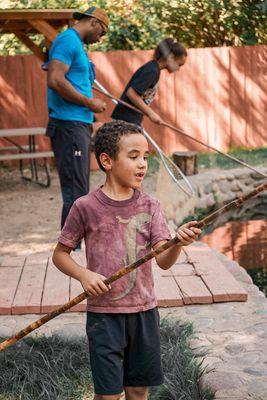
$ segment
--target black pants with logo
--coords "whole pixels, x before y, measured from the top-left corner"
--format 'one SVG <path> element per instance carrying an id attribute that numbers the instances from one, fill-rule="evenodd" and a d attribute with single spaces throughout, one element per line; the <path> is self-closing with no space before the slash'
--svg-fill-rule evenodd
<path id="1" fill-rule="evenodd" d="M 47 126 L 46 135 L 50 137 L 53 151 L 55 156 L 60 182 L 63 201 L 63 206 L 61 220 L 61 230 L 63 227 L 66 219 L 72 205 L 76 199 L 88 193 L 89 189 L 90 159 L 90 139 L 93 125 L 77 121 L 66 121 L 50 118 Z"/>

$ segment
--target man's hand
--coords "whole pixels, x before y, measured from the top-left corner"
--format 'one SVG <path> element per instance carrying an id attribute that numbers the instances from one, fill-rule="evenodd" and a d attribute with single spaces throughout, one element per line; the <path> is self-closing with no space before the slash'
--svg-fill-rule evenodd
<path id="1" fill-rule="evenodd" d="M 97 98 L 91 99 L 88 98 L 86 104 L 87 107 L 95 113 L 100 113 L 105 111 L 107 107 L 107 104 L 103 101 L 102 100 Z"/>
<path id="2" fill-rule="evenodd" d="M 180 226 L 176 234 L 182 245 L 186 246 L 194 242 L 202 232 L 201 229 L 200 229 L 195 226 L 197 223 L 197 221 L 191 221 L 187 223 Z"/>
<path id="3" fill-rule="evenodd" d="M 155 123 L 160 125 L 160 123 L 161 125 L 163 121 L 160 116 L 151 109 L 150 109 L 148 114 L 147 115 L 151 121 Z"/>
<path id="4" fill-rule="evenodd" d="M 80 278 L 80 282 L 82 285 L 84 290 L 89 293 L 93 296 L 97 296 L 102 294 L 108 291 L 111 287 L 110 285 L 108 286 L 104 283 L 105 277 L 97 273 L 91 271 L 85 268 Z"/>

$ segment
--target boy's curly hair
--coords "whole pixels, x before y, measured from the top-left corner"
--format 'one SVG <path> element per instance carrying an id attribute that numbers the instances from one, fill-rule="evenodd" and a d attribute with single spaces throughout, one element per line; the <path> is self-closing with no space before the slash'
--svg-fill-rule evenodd
<path id="1" fill-rule="evenodd" d="M 119 141 L 121 137 L 127 134 L 143 134 L 142 128 L 135 124 L 119 120 L 115 120 L 104 124 L 97 130 L 94 143 L 94 148 L 96 159 L 101 170 L 105 171 L 100 161 L 100 154 L 105 153 L 109 155 L 112 159 L 116 159 L 118 153 L 119 147 Z"/>

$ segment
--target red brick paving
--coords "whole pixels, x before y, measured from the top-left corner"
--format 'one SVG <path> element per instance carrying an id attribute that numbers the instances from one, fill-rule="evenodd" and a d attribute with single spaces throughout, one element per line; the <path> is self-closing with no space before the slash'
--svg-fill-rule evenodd
<path id="1" fill-rule="evenodd" d="M 160 307 L 166 307 L 183 306 L 189 304 L 205 304 L 214 302 L 247 301 L 247 293 L 210 248 L 205 245 L 200 246 L 192 245 L 185 248 L 178 261 L 171 269 L 164 271 L 153 265 L 156 296 Z M 51 260 L 51 253 L 45 253 L 33 254 L 27 257 L 3 257 L 0 268 L 0 314 L 47 313 L 68 301 L 83 291 L 80 283 L 66 276 L 54 267 Z M 77 262 L 85 264 L 85 256 L 83 252 L 73 253 Z M 85 301 L 69 311 L 86 311 L 86 301 Z"/>

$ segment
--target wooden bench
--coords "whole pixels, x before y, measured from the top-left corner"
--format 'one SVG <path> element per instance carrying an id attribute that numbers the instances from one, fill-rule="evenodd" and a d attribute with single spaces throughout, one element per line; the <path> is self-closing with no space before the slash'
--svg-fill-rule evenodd
<path id="1" fill-rule="evenodd" d="M 0 151 L 10 152 L 7 154 L 0 154 L 0 161 L 4 162 L 5 161 L 17 160 L 19 161 L 21 176 L 22 179 L 29 180 L 39 184 L 40 185 L 45 187 L 49 187 L 51 182 L 50 177 L 49 165 L 47 159 L 53 157 L 54 155 L 52 151 L 36 151 L 38 147 L 35 142 L 36 135 L 45 135 L 45 128 L 39 127 L 41 128 L 32 128 L 10 129 L 4 129 L 0 130 L 0 138 L 4 139 L 13 145 L 12 147 L 8 146 L 0 147 Z M 44 182 L 39 180 L 38 166 L 37 159 L 44 159 L 44 167 L 46 178 Z M 30 160 L 31 177 L 30 178 L 24 175 L 23 160 Z M 28 137 L 28 146 L 21 146 L 17 142 L 10 138 L 17 137 L 21 137 L 23 136 Z M 17 153 L 13 154 L 15 149 Z"/>

